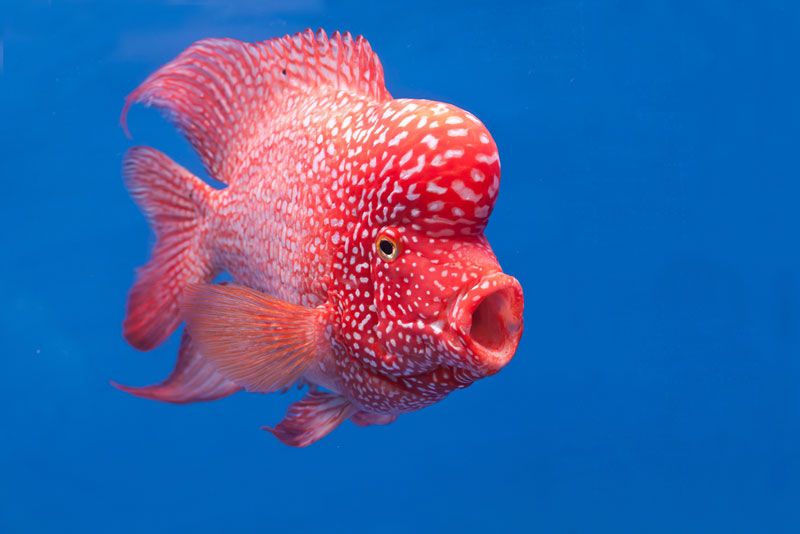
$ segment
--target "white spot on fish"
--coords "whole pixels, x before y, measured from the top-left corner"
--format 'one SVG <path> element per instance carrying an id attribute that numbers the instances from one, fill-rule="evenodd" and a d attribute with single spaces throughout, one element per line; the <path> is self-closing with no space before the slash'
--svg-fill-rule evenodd
<path id="1" fill-rule="evenodd" d="M 441 194 L 446 193 L 447 189 L 439 186 L 434 182 L 428 182 L 426 186 L 426 191 L 431 192 L 437 194 Z"/>
<path id="2" fill-rule="evenodd" d="M 437 147 L 438 143 L 438 138 L 433 135 L 429 133 L 424 136 L 421 142 L 427 145 L 429 149 L 433 150 Z"/>

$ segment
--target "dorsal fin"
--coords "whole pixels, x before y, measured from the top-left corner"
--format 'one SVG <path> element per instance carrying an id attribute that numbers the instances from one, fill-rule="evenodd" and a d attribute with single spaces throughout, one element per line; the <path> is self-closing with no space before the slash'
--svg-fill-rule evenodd
<path id="1" fill-rule="evenodd" d="M 382 67 L 377 56 L 363 37 L 354 38 L 348 33 L 335 33 L 329 38 L 322 29 L 316 33 L 307 30 L 301 33 L 256 43 L 247 43 L 232 39 L 207 39 L 196 42 L 170 62 L 151 75 L 127 97 L 120 122 L 127 133 L 126 115 L 131 105 L 138 102 L 157 107 L 183 132 L 200 156 L 208 172 L 219 181 L 230 183 L 232 173 L 246 153 L 254 128 L 269 122 L 286 94 L 328 88 L 332 91 L 343 89 L 383 102 L 391 98 L 385 87 Z"/>

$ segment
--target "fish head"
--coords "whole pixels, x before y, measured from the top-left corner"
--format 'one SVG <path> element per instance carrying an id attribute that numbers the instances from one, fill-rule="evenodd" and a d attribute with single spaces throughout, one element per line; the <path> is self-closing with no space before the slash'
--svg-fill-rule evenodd
<path id="1" fill-rule="evenodd" d="M 385 105 L 394 114 L 385 113 L 387 145 L 377 150 L 385 164 L 377 164 L 376 196 L 370 218 L 372 243 L 368 243 L 374 292 L 373 304 L 377 317 L 376 331 L 386 369 L 398 376 L 419 375 L 444 366 L 462 369 L 472 380 L 495 373 L 513 358 L 522 333 L 523 293 L 519 281 L 503 272 L 484 233 L 499 188 L 500 170 L 497 146 L 484 125 L 470 113 L 449 105 L 421 100 L 396 100 Z"/>

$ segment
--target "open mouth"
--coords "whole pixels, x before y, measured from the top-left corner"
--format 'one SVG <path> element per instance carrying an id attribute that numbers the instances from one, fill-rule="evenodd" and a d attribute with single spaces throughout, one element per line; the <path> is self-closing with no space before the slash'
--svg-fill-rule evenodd
<path id="1" fill-rule="evenodd" d="M 523 299 L 522 288 L 517 280 L 503 273 L 495 273 L 485 277 L 475 286 L 462 295 L 454 309 L 453 323 L 477 361 L 475 363 L 491 372 L 495 372 L 508 363 L 514 355 L 522 333 Z"/>

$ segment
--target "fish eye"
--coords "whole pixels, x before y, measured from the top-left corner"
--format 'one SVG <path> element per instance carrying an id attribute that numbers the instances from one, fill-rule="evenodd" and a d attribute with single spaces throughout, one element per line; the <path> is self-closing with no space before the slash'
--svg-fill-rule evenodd
<path id="1" fill-rule="evenodd" d="M 391 238 L 387 236 L 381 236 L 376 242 L 376 248 L 379 255 L 384 261 L 393 261 L 399 256 L 399 248 L 396 242 Z"/>

